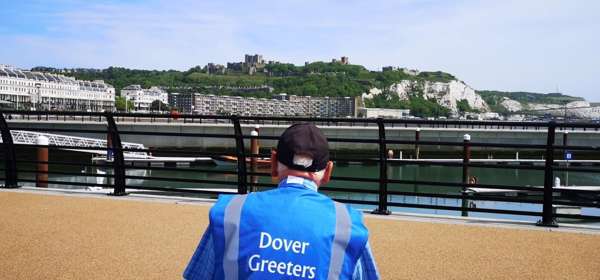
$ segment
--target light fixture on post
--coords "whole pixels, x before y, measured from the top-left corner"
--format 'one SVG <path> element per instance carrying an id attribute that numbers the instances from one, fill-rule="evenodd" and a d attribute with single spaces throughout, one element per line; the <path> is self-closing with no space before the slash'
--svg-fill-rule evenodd
<path id="1" fill-rule="evenodd" d="M 41 83 L 37 83 L 35 84 L 36 90 L 36 98 L 34 104 L 36 110 L 39 110 L 41 99 Z"/>

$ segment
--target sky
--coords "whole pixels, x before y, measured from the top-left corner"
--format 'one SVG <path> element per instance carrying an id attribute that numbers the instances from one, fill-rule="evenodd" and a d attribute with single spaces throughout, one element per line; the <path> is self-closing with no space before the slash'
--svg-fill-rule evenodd
<path id="1" fill-rule="evenodd" d="M 600 102 L 600 38 L 600 1 L 587 0 L 496 0 L 371 0 L 367 1 L 343 0 L 216 1 L 188 0 L 103 0 L 94 1 L 74 0 L 0 0 L 0 63 L 27 69 L 35 66 L 101 68 L 116 66 L 139 69 L 184 70 L 210 62 L 223 63 L 243 60 L 244 54 L 262 54 L 265 59 L 302 65 L 306 61 L 326 61 L 348 55 L 351 64 L 360 64 L 372 70 L 380 70 L 382 66 L 397 66 L 426 71 L 447 71 L 474 88 L 506 91 L 559 92 Z"/>

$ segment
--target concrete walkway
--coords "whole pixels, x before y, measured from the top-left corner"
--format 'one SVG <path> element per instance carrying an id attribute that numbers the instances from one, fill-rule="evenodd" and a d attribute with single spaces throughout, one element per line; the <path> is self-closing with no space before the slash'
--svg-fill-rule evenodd
<path id="1" fill-rule="evenodd" d="M 142 200 L 131 197 L 124 199 L 107 197 L 103 195 L 79 196 L 21 191 L 0 190 L 0 274 L 2 279 L 179 279 L 206 226 L 209 204 L 198 202 L 183 203 L 175 200 Z M 367 215 L 366 221 L 371 233 L 371 243 L 383 279 L 600 279 L 600 233 L 592 231 L 578 231 L 550 230 L 529 226 L 490 226 L 479 223 L 436 220 L 423 221 L 413 218 L 391 217 L 384 218 Z"/>

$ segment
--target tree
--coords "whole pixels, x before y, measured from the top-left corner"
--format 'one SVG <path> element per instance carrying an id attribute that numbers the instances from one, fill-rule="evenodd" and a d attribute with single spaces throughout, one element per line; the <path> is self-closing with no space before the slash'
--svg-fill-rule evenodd
<path id="1" fill-rule="evenodd" d="M 457 104 L 457 110 L 462 113 L 469 112 L 473 111 L 467 100 L 465 99 L 461 99 L 463 100 L 458 100 L 456 104 Z"/>
<path id="2" fill-rule="evenodd" d="M 151 103 L 150 108 L 150 110 L 153 111 L 170 111 L 170 106 L 167 104 L 166 104 L 159 100 L 155 100 Z"/>
<path id="3" fill-rule="evenodd" d="M 133 102 L 126 100 L 126 98 L 121 96 L 116 96 L 115 99 L 115 106 L 118 111 L 129 111 L 133 110 L 134 106 Z"/>

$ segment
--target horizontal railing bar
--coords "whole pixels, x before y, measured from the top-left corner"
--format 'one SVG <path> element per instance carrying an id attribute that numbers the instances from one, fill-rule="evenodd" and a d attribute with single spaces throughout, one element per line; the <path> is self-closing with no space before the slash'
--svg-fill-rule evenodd
<path id="1" fill-rule="evenodd" d="M 277 184 L 269 183 L 253 182 L 255 183 L 249 182 L 248 181 L 248 186 L 252 186 L 267 187 L 274 188 L 278 186 Z"/>
<path id="2" fill-rule="evenodd" d="M 216 184 L 225 185 L 229 185 L 236 184 L 237 186 L 237 182 L 233 181 L 222 181 L 216 180 L 194 179 L 175 178 L 163 177 L 140 176 L 139 176 L 127 175 L 124 177 L 127 179 L 135 179 L 153 181 L 167 181 L 176 182 L 197 183 Z"/>
<path id="3" fill-rule="evenodd" d="M 557 214 L 559 213 L 555 214 L 554 213 L 555 217 L 562 218 L 577 219 L 596 220 L 600 220 L 600 216 L 583 215 L 579 214 Z"/>
<path id="4" fill-rule="evenodd" d="M 554 205 L 577 206 L 581 207 L 600 208 L 600 204 L 599 203 L 585 202 L 581 202 L 571 201 L 561 200 L 555 199 L 553 202 Z"/>
<path id="5" fill-rule="evenodd" d="M 386 162 L 391 165 L 420 165 L 418 166 L 426 165 L 441 166 L 458 167 L 462 167 L 464 164 L 460 161 L 453 162 L 449 161 L 433 161 L 425 159 L 421 160 L 397 159 L 390 159 Z M 485 163 L 469 162 L 466 166 L 480 168 L 505 169 L 510 169 L 533 170 L 545 170 L 543 166 L 537 166 L 517 164 L 499 164 Z M 470 159 L 473 160 L 478 160 L 476 159 Z"/>
<path id="6" fill-rule="evenodd" d="M 600 173 L 600 169 L 594 168 L 589 168 L 571 167 L 553 167 L 553 170 L 558 171 L 569 172 L 574 172 L 593 173 Z"/>
<path id="7" fill-rule="evenodd" d="M 270 158 L 270 156 L 272 155 L 268 154 L 262 153 L 264 154 L 246 154 L 245 157 L 248 158 Z M 236 156 L 234 155 L 233 155 L 231 156 Z M 223 155 L 222 153 L 221 155 Z"/>
<path id="8" fill-rule="evenodd" d="M 373 194 L 378 194 L 378 190 L 376 189 L 357 189 L 347 188 L 329 187 L 319 187 L 319 192 L 325 191 L 330 192 L 341 192 L 354 193 Z"/>
<path id="9" fill-rule="evenodd" d="M 338 176 L 331 176 L 331 180 L 333 181 L 337 180 L 341 181 L 345 181 L 364 182 L 372 182 L 376 183 L 380 182 L 379 178 L 372 178 L 356 177 Z"/>
<path id="10" fill-rule="evenodd" d="M 420 197 L 439 198 L 459 199 L 463 199 L 477 201 L 496 201 L 505 202 L 526 203 L 539 204 L 543 203 L 543 200 L 528 199 L 524 199 L 504 197 L 483 196 L 479 195 L 473 195 L 449 194 L 423 193 L 408 192 L 404 191 L 387 191 L 391 195 L 416 196 Z"/>
<path id="11" fill-rule="evenodd" d="M 379 159 L 371 158 L 339 158 L 331 155 L 330 160 L 340 162 L 353 162 L 372 163 L 379 163 Z"/>
<path id="12" fill-rule="evenodd" d="M 553 189 L 553 192 L 557 192 L 571 194 L 575 193 L 576 194 L 596 194 L 600 195 L 600 190 L 594 190 L 576 189 L 568 189 L 568 187 L 564 187 L 566 188 L 558 189 Z M 572 186 L 570 187 L 574 187 L 576 186 Z"/>
<path id="13" fill-rule="evenodd" d="M 176 192 L 181 193 L 202 194 L 210 194 L 214 195 L 225 194 L 232 194 L 231 192 L 227 192 L 223 191 L 224 192 L 209 190 L 200 190 L 196 188 L 192 189 L 183 188 L 179 188 L 157 187 L 150 187 L 135 185 L 128 185 L 127 187 L 128 189 L 149 190 L 155 191 Z"/>
<path id="14" fill-rule="evenodd" d="M 171 167 L 149 166 L 142 166 L 144 167 L 136 166 L 126 166 L 128 165 L 124 166 L 125 169 L 136 170 L 149 170 L 172 171 L 192 172 L 203 173 L 227 174 L 233 175 L 237 174 L 237 171 L 221 170 L 201 169 L 191 168 Z"/>
<path id="15" fill-rule="evenodd" d="M 196 157 L 212 157 L 225 155 L 227 155 L 222 152 L 210 152 L 190 150 L 184 150 L 164 149 L 160 148 L 160 149 L 153 148 L 139 149 L 131 149 L 127 148 L 122 150 L 127 151 L 133 150 L 136 151 L 152 153 L 153 155 L 158 154 L 180 154 L 193 155 Z M 233 151 L 232 154 L 234 153 Z"/>
<path id="16" fill-rule="evenodd" d="M 589 151 L 600 151 L 600 146 L 576 146 L 566 145 L 568 146 L 562 145 L 553 145 L 554 149 L 563 150 L 570 150 Z"/>
<path id="17" fill-rule="evenodd" d="M 367 144 L 371 143 L 375 144 L 379 143 L 379 140 L 377 139 L 366 139 L 346 138 L 329 138 L 328 136 L 327 141 L 330 142 L 335 142 L 354 143 L 367 143 Z"/>
<path id="18" fill-rule="evenodd" d="M 447 187 L 455 187 L 459 188 L 466 187 L 476 188 L 495 189 L 517 190 L 532 191 L 543 191 L 543 188 L 537 188 L 525 186 L 507 185 L 482 184 L 471 184 L 459 182 L 443 182 L 431 181 L 409 180 L 402 180 L 388 179 L 387 182 L 391 184 L 418 185 L 440 186 Z"/>
<path id="19" fill-rule="evenodd" d="M 91 164 L 75 162 L 54 161 L 49 161 L 29 160 L 23 160 L 17 159 L 16 162 L 19 163 L 19 162 L 24 163 L 37 163 L 53 165 L 65 165 L 76 166 L 95 167 L 102 167 L 113 168 L 112 164 Z"/>
<path id="20" fill-rule="evenodd" d="M 250 176 L 258 176 L 271 177 L 271 174 L 270 173 L 262 172 L 255 172 L 247 171 L 247 173 L 246 174 Z"/>
<path id="21" fill-rule="evenodd" d="M 353 204 L 370 205 L 377 205 L 378 203 L 377 201 L 361 200 L 348 199 L 336 198 L 331 198 L 334 200 L 338 202 L 349 204 Z"/>
<path id="22" fill-rule="evenodd" d="M 162 136 L 169 136 L 192 137 L 197 137 L 220 138 L 229 138 L 234 139 L 236 135 L 230 134 L 220 134 L 214 133 L 216 134 L 202 133 L 194 133 L 172 132 L 165 132 L 143 131 L 121 131 L 120 129 L 119 134 L 126 135 L 139 135 Z"/>
<path id="23" fill-rule="evenodd" d="M 465 145 L 464 142 L 459 142 L 437 141 L 426 141 L 404 140 L 395 140 L 385 139 L 386 144 L 396 144 L 413 145 L 436 146 L 454 146 L 461 147 Z M 517 144 L 495 143 L 471 142 L 468 144 L 473 147 L 486 147 L 509 148 L 516 148 L 539 149 L 545 149 L 545 145 L 527 144 Z"/>
<path id="24" fill-rule="evenodd" d="M 19 170 L 19 172 L 25 173 L 46 174 L 67 175 L 71 176 L 90 177 L 98 177 L 111 178 L 115 176 L 111 174 L 104 174 L 84 173 L 67 172 L 59 171 L 45 171 L 39 170 L 41 171 L 35 170 Z"/>
<path id="25" fill-rule="evenodd" d="M 600 124 L 582 123 L 581 122 L 577 123 L 561 123 L 557 122 L 556 125 L 557 128 L 600 128 Z"/>
<path id="26" fill-rule="evenodd" d="M 247 134 L 242 136 L 244 137 L 242 138 L 247 139 L 251 139 L 268 140 L 277 140 L 281 137 L 279 136 L 272 136 L 264 135 L 254 136 Z"/>
<path id="27" fill-rule="evenodd" d="M 417 208 L 432 209 L 454 211 L 481 212 L 488 213 L 504 214 L 513 215 L 537 216 L 541 216 L 541 212 L 524 211 L 516 210 L 497 209 L 481 208 L 467 208 L 451 206 L 432 205 L 426 204 L 403 203 L 393 202 L 388 202 L 388 205 L 396 207 L 411 208 Z"/>
<path id="28" fill-rule="evenodd" d="M 112 186 L 104 184 L 91 183 L 73 182 L 60 181 L 42 180 L 38 181 L 33 179 L 18 179 L 18 181 L 25 182 L 30 182 L 34 183 L 38 182 L 50 184 L 64 185 L 83 186 L 97 186 L 107 188 L 112 188 Z"/>

